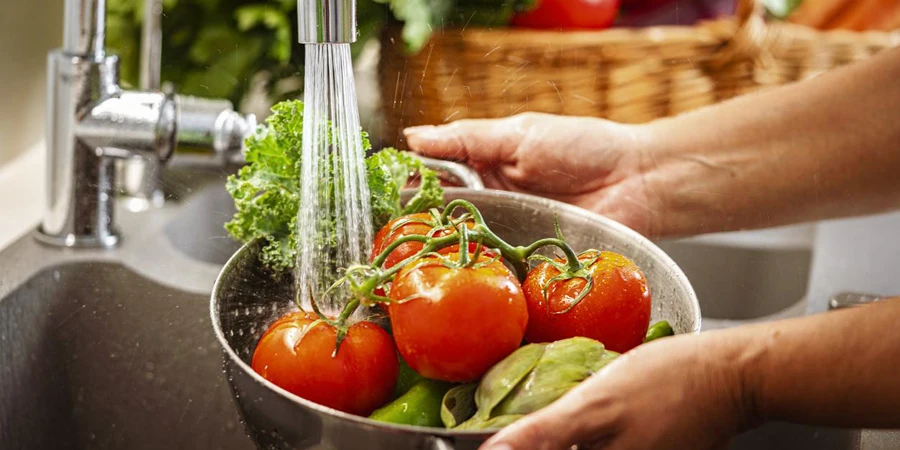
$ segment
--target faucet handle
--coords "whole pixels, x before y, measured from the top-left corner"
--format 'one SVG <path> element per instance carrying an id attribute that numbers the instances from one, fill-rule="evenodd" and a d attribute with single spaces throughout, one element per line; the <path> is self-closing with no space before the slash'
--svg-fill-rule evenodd
<path id="1" fill-rule="evenodd" d="M 175 95 L 176 111 L 176 140 L 179 145 L 197 146 L 214 149 L 218 154 L 241 149 L 245 138 L 256 128 L 256 119 L 254 114 L 243 115 L 235 111 L 230 101 L 209 99 L 180 95 Z"/>

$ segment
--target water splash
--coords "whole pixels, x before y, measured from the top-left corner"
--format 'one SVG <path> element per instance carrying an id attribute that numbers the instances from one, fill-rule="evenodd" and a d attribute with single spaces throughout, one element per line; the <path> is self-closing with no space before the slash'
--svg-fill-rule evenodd
<path id="1" fill-rule="evenodd" d="M 305 50 L 304 114 L 300 208 L 298 214 L 298 258 L 296 268 L 297 294 L 303 308 L 307 310 L 311 307 L 310 296 L 314 296 L 319 308 L 327 315 L 336 315 L 346 302 L 347 296 L 339 290 L 327 298 L 320 296 L 340 276 L 339 269 L 367 260 L 373 238 L 368 186 L 364 162 L 364 153 L 349 44 L 307 44 Z"/>

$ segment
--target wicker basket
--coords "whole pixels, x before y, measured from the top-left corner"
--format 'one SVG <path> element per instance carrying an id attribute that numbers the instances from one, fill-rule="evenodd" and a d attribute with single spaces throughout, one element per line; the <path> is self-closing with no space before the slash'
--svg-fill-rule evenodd
<path id="1" fill-rule="evenodd" d="M 686 26 L 655 27 L 566 33 L 509 28 L 491 29 L 446 29 L 437 33 L 420 53 L 409 56 L 402 51 L 398 27 L 388 27 L 383 34 L 379 76 L 385 128 L 381 131 L 385 144 L 403 146 L 402 128 L 414 125 L 443 123 L 464 118 L 500 117 L 526 111 L 601 117 L 628 123 L 644 122 L 701 107 L 751 91 L 807 78 L 827 69 L 867 57 L 880 50 L 900 44 L 900 33 L 877 32 L 861 33 L 842 31 L 821 32 L 798 25 L 765 22 L 761 6 L 755 0 L 740 0 L 735 17 Z"/>

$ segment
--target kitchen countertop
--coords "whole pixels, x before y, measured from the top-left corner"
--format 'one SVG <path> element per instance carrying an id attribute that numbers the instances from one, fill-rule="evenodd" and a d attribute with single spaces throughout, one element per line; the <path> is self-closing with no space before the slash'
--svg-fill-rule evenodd
<path id="1" fill-rule="evenodd" d="M 45 159 L 44 144 L 42 140 L 33 146 L 13 160 L 0 167 L 0 218 L 0 249 L 5 248 L 19 237 L 33 229 L 40 220 L 45 200 Z"/>

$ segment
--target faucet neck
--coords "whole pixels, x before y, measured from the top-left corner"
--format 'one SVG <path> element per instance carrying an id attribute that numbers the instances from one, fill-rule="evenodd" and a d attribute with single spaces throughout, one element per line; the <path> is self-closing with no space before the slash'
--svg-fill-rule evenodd
<path id="1" fill-rule="evenodd" d="M 105 56 L 105 0 L 65 0 L 65 15 L 63 45 L 63 51 L 67 54 L 75 56 L 88 57 L 96 61 L 102 60 Z"/>

